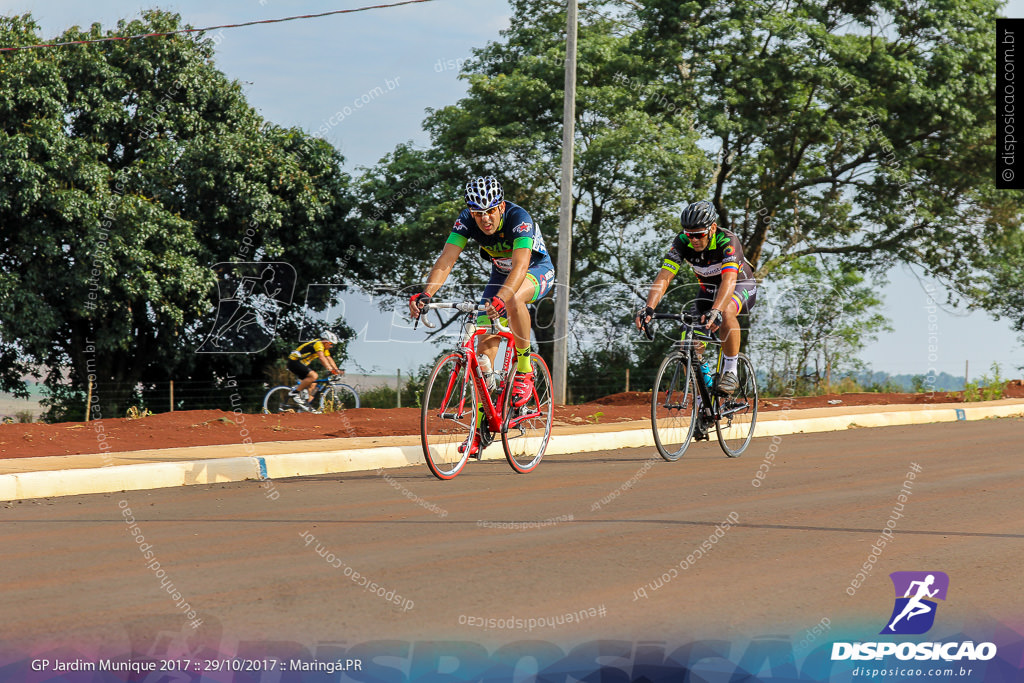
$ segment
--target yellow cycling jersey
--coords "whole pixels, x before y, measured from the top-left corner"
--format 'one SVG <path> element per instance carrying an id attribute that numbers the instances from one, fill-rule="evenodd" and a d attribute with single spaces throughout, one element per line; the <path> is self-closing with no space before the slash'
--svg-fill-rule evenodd
<path id="1" fill-rule="evenodd" d="M 316 339 L 302 344 L 289 354 L 289 359 L 298 361 L 306 365 L 308 365 L 317 358 L 319 353 L 323 353 L 325 356 L 330 357 L 330 352 L 324 346 L 320 339 Z"/>

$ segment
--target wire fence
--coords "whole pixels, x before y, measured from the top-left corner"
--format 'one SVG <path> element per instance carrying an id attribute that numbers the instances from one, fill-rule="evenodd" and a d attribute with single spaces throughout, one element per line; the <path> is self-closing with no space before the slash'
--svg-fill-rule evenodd
<path id="1" fill-rule="evenodd" d="M 34 391 L 31 400 L 17 399 L 10 395 L 0 395 L 0 418 L 8 422 L 29 422 L 42 420 L 52 422 L 85 421 L 89 419 L 107 419 L 190 410 L 238 410 L 252 414 L 261 412 L 265 395 L 273 386 L 294 385 L 294 377 L 286 381 L 250 379 L 228 377 L 215 380 L 178 380 L 148 383 L 91 382 L 81 390 L 66 386 L 54 391 Z M 419 407 L 425 377 L 400 372 L 390 376 L 357 375 L 341 379 L 353 388 L 359 393 L 361 407 L 387 408 L 400 407 Z M 590 377 L 585 381 L 570 377 L 568 395 L 570 403 L 582 403 L 626 391 L 647 391 L 654 374 L 640 370 L 624 369 L 613 376 Z"/>

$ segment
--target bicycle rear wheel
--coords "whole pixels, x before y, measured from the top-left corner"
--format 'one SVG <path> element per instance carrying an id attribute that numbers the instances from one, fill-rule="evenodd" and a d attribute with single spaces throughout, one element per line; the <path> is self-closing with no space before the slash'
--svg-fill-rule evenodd
<path id="1" fill-rule="evenodd" d="M 553 416 L 552 380 L 547 365 L 538 354 L 534 353 L 530 355 L 534 378 L 534 391 L 529 401 L 521 408 L 514 408 L 511 402 L 512 396 L 511 383 L 507 384 L 502 407 L 502 425 L 501 436 L 504 452 L 511 467 L 518 473 L 527 473 L 533 470 L 541 461 L 550 438 Z"/>
<path id="2" fill-rule="evenodd" d="M 746 449 L 753 435 L 757 414 L 757 388 L 753 365 L 742 352 L 737 359 L 737 375 L 739 382 L 737 389 L 728 396 L 718 397 L 719 411 L 719 418 L 716 422 L 719 443 L 724 452 L 730 457 L 737 457 Z"/>
<path id="3" fill-rule="evenodd" d="M 663 360 L 656 376 L 651 406 L 652 428 L 656 446 L 660 455 L 666 460 L 672 462 L 682 457 L 692 440 L 696 424 L 696 407 L 695 398 L 697 394 L 696 377 L 693 367 L 688 356 L 678 352 L 672 352 Z"/>
<path id="4" fill-rule="evenodd" d="M 460 353 L 453 353 L 444 357 L 437 363 L 428 380 L 424 394 L 421 412 L 421 439 L 425 460 L 432 473 L 440 479 L 451 479 L 460 472 L 470 455 L 467 447 L 471 442 L 477 426 L 477 414 L 478 410 L 474 383 L 465 357 Z"/>
<path id="5" fill-rule="evenodd" d="M 320 395 L 319 404 L 319 408 L 322 413 L 333 413 L 355 408 L 359 407 L 359 396 L 351 386 L 344 384 L 334 384 L 328 385 Z"/>
<path id="6" fill-rule="evenodd" d="M 292 413 L 304 412 L 302 408 L 292 400 L 289 394 L 293 387 L 285 386 L 278 386 L 269 390 L 265 396 L 262 411 L 265 414 Z"/>

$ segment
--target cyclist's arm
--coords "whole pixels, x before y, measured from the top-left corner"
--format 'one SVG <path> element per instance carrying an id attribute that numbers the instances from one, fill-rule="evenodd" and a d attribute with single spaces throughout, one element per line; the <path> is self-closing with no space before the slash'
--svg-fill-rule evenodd
<path id="1" fill-rule="evenodd" d="M 735 287 L 738 279 L 738 271 L 730 269 L 728 270 L 722 270 L 721 279 L 712 308 L 724 313 L 726 304 L 735 291 Z"/>
<path id="2" fill-rule="evenodd" d="M 332 357 L 322 352 L 318 352 L 318 357 L 321 362 L 326 369 L 333 374 L 339 374 L 338 368 Z"/>
<path id="3" fill-rule="evenodd" d="M 463 247 L 450 242 L 446 243 L 441 253 L 438 257 L 428 275 L 423 290 L 427 294 L 432 296 L 439 290 L 446 280 L 450 273 L 463 249 Z"/>
<path id="4" fill-rule="evenodd" d="M 504 302 L 509 302 L 524 282 L 529 269 L 530 261 L 532 254 L 532 249 L 528 248 L 518 248 L 513 250 L 512 255 L 512 264 L 510 272 L 501 288 L 498 290 L 497 294 Z"/>
<path id="5" fill-rule="evenodd" d="M 667 292 L 668 288 L 676 273 L 668 269 L 662 268 L 656 277 L 649 291 L 646 305 L 655 310 L 658 305 Z"/>

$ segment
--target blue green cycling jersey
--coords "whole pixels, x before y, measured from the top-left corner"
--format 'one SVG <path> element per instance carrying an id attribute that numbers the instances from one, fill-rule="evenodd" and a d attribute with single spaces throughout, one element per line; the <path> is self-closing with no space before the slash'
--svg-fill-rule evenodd
<path id="1" fill-rule="evenodd" d="M 481 255 L 490 260 L 497 270 L 506 273 L 511 272 L 512 254 L 514 249 L 527 248 L 532 250 L 530 262 L 531 267 L 549 257 L 542 234 L 526 210 L 511 202 L 505 201 L 505 209 L 496 232 L 489 236 L 481 230 L 467 208 L 460 213 L 453 226 L 446 243 L 465 248 L 470 238 L 480 245 Z"/>

